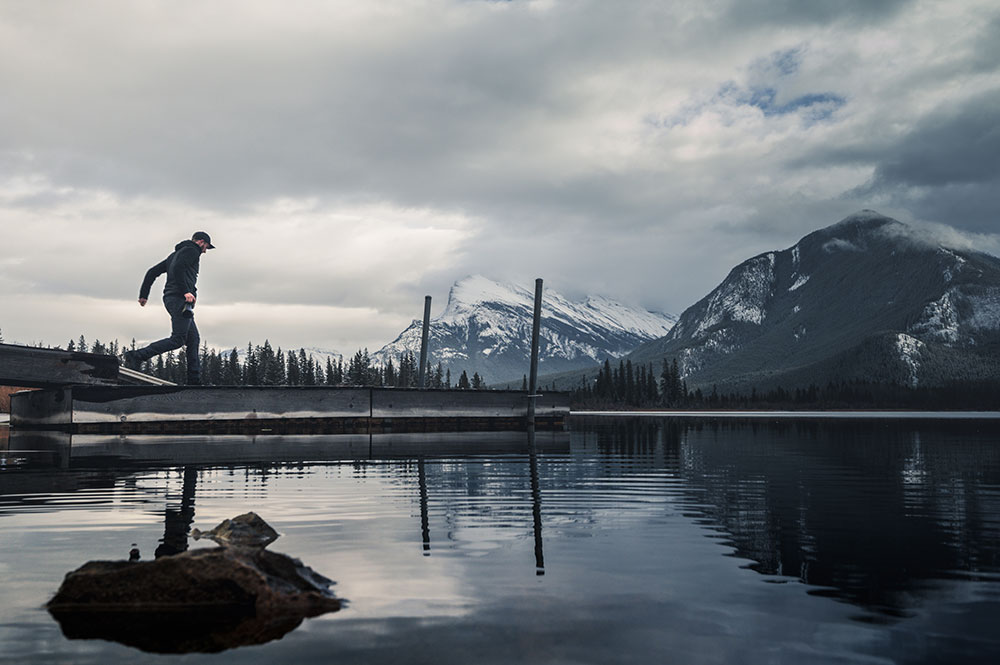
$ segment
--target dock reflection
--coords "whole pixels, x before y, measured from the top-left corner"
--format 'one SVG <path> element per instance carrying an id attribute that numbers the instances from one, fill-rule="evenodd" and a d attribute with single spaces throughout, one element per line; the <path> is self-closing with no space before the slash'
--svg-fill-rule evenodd
<path id="1" fill-rule="evenodd" d="M 534 444 L 529 444 L 527 432 L 467 432 L 358 435 L 120 435 L 69 434 L 55 431 L 14 431 L 10 432 L 8 458 L 19 460 L 20 466 L 36 468 L 76 468 L 142 466 L 222 466 L 252 464 L 333 462 L 348 460 L 431 458 L 523 453 L 529 445 L 542 452 L 569 452 L 570 433 L 547 431 L 534 434 Z"/>

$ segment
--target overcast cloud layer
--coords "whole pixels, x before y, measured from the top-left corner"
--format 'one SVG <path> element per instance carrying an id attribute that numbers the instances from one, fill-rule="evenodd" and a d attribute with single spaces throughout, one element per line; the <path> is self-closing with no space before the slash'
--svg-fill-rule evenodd
<path id="1" fill-rule="evenodd" d="M 391 2 L 92 2 L 0 2 L 0 330 L 7 341 L 60 345 L 82 333 L 102 340 L 159 339 L 169 328 L 161 306 L 139 308 L 134 299 L 144 271 L 197 229 L 209 231 L 218 247 L 203 260 L 198 321 L 207 343 L 226 348 L 269 339 L 276 347 L 379 348 L 422 312 L 424 294 L 433 295 L 435 314 L 443 308 L 451 282 L 473 272 L 530 286 L 536 276 L 567 295 L 597 293 L 677 314 L 716 285 L 734 264 L 760 251 L 791 246 L 804 234 L 868 207 L 909 223 L 953 226 L 967 244 L 1000 254 L 1000 8 L 994 0 L 810 3 L 758 0 L 668 2 L 399 0 Z"/>

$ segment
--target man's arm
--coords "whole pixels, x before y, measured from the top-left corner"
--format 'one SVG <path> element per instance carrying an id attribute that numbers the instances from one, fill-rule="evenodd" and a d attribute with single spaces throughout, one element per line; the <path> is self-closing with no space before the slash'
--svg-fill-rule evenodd
<path id="1" fill-rule="evenodd" d="M 139 293 L 139 301 L 140 305 L 144 306 L 147 300 L 153 283 L 158 276 L 166 272 L 169 259 L 168 257 L 148 270 L 141 285 Z"/>

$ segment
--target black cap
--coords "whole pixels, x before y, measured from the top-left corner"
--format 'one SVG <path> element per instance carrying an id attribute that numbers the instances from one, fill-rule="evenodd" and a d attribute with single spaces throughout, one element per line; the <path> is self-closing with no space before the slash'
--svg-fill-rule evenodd
<path id="1" fill-rule="evenodd" d="M 206 233 L 202 231 L 198 231 L 193 234 L 192 240 L 202 240 L 208 243 L 207 249 L 214 249 L 215 247 L 211 242 L 210 236 Z"/>

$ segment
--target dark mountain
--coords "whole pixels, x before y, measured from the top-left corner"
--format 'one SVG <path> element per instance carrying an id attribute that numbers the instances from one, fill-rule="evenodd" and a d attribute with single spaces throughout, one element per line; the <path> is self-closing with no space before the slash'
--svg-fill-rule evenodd
<path id="1" fill-rule="evenodd" d="M 871 211 L 864 211 L 804 237 L 793 247 L 756 256 L 735 267 L 719 286 L 684 312 L 668 335 L 644 344 L 627 356 L 634 363 L 654 362 L 658 370 L 663 360 L 676 357 L 690 388 L 717 385 L 728 390 L 741 390 L 822 385 L 831 380 L 856 379 L 926 386 L 946 384 L 951 381 L 1000 379 L 1000 259 L 985 253 L 948 247 L 904 224 Z"/>

